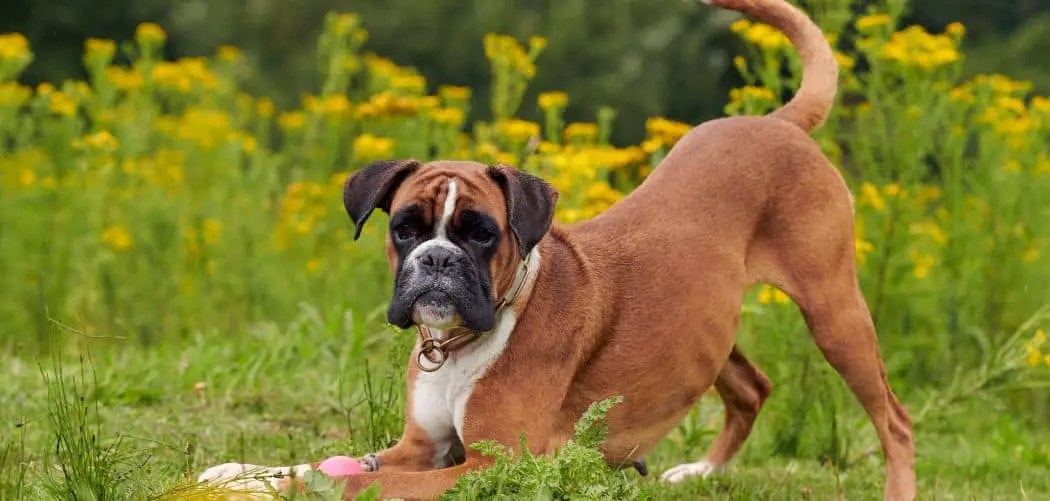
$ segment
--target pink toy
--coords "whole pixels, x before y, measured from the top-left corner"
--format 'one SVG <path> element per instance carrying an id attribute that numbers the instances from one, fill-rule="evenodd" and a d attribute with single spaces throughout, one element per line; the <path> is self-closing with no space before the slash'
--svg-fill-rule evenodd
<path id="1" fill-rule="evenodd" d="M 348 476 L 363 472 L 363 466 L 356 460 L 346 456 L 333 456 L 323 461 L 319 464 L 318 469 L 330 477 Z"/>

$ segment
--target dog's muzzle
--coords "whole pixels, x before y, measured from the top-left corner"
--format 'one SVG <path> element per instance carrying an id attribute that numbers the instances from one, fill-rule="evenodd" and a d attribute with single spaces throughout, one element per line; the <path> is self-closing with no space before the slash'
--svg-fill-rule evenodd
<path id="1" fill-rule="evenodd" d="M 426 325 L 438 329 L 446 329 L 462 325 L 471 329 L 486 330 L 492 328 L 495 322 L 492 301 L 480 279 L 479 273 L 472 261 L 464 251 L 450 242 L 433 240 L 422 245 L 409 254 L 395 283 L 394 297 L 388 312 L 388 320 L 399 327 L 407 328 L 413 325 Z"/>

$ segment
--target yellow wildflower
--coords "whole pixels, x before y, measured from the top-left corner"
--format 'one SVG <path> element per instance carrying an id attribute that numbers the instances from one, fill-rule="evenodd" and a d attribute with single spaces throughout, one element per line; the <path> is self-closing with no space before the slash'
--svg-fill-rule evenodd
<path id="1" fill-rule="evenodd" d="M 529 42 L 529 53 L 511 36 L 489 33 L 484 36 L 483 41 L 486 58 L 490 60 L 496 67 L 504 67 L 512 70 L 528 79 L 532 79 L 535 75 L 534 57 L 546 46 L 546 40 L 540 37 L 533 37 Z"/>
<path id="2" fill-rule="evenodd" d="M 515 165 L 518 160 L 517 156 L 511 153 L 507 152 L 499 152 L 495 157 L 494 161 L 496 164 L 509 165 Z"/>
<path id="3" fill-rule="evenodd" d="M 879 50 L 879 56 L 884 59 L 908 67 L 917 68 L 923 70 L 932 70 L 957 62 L 961 57 L 956 48 L 956 41 L 945 35 L 931 35 L 919 26 L 912 26 L 904 30 L 893 33 L 890 40 Z"/>
<path id="4" fill-rule="evenodd" d="M 958 22 L 952 22 L 945 28 L 945 32 L 957 38 L 961 38 L 966 33 L 966 29 L 964 25 Z"/>
<path id="5" fill-rule="evenodd" d="M 77 102 L 70 96 L 60 91 L 54 91 L 49 94 L 50 103 L 49 104 L 49 108 L 52 113 L 65 116 L 72 116 L 76 114 L 77 108 Z"/>
<path id="6" fill-rule="evenodd" d="M 583 123 L 576 122 L 568 124 L 564 131 L 564 136 L 569 140 L 593 140 L 597 138 L 598 130 L 597 124 L 591 123 Z"/>
<path id="7" fill-rule="evenodd" d="M 749 25 L 746 29 L 736 32 L 741 34 L 744 38 L 764 51 L 770 51 L 789 46 L 790 42 L 786 36 L 778 30 L 767 24 L 761 23 L 755 23 Z"/>
<path id="8" fill-rule="evenodd" d="M 458 108 L 437 108 L 428 111 L 428 116 L 437 123 L 449 125 L 456 127 L 460 126 L 463 122 L 464 118 L 464 111 Z"/>
<path id="9" fill-rule="evenodd" d="M 1023 94 L 1032 89 L 1032 83 L 1028 81 L 1015 80 L 1004 75 L 998 74 L 980 74 L 975 76 L 969 84 L 970 85 L 980 86 L 990 88 L 994 94 L 1006 95 L 1015 94 Z"/>
<path id="10" fill-rule="evenodd" d="M 378 56 L 372 53 L 367 53 L 365 56 L 365 63 L 368 71 L 376 75 L 388 77 L 392 77 L 396 75 L 401 74 L 403 70 L 395 63 L 389 59 Z"/>
<path id="11" fill-rule="evenodd" d="M 540 36 L 534 36 L 530 37 L 528 42 L 531 51 L 539 51 L 544 49 L 547 45 L 547 38 Z"/>
<path id="12" fill-rule="evenodd" d="M 244 54 L 236 47 L 228 45 L 221 45 L 217 48 L 216 55 L 217 59 L 228 62 L 232 62 L 240 60 Z"/>
<path id="13" fill-rule="evenodd" d="M 660 141 L 663 145 L 672 146 L 683 136 L 690 131 L 692 127 L 687 124 L 666 119 L 662 117 L 647 118 L 646 125 L 646 130 L 649 136 Z"/>
<path id="14" fill-rule="evenodd" d="M 399 75 L 392 78 L 390 84 L 393 89 L 404 91 L 414 94 L 422 94 L 425 90 L 425 79 L 419 75 Z"/>
<path id="15" fill-rule="evenodd" d="M 92 38 L 88 38 L 85 43 L 85 58 L 91 61 L 97 61 L 107 63 L 114 57 L 116 50 L 116 44 L 113 40 L 108 40 Z"/>
<path id="16" fill-rule="evenodd" d="M 335 18 L 334 29 L 335 32 L 340 35 L 345 35 L 349 33 L 360 24 L 360 16 L 354 13 L 342 13 Z"/>
<path id="17" fill-rule="evenodd" d="M 927 278 L 931 270 L 938 263 L 934 257 L 914 251 L 909 251 L 909 256 L 914 266 L 913 274 L 916 278 L 921 279 Z"/>
<path id="18" fill-rule="evenodd" d="M 540 108 L 545 111 L 553 109 L 561 109 L 568 105 L 568 96 L 566 93 L 558 91 L 554 91 L 550 92 L 545 92 L 540 94 L 537 101 Z"/>
<path id="19" fill-rule="evenodd" d="M 374 136 L 366 133 L 359 136 L 354 140 L 352 146 L 354 159 L 360 162 L 389 158 L 393 152 L 394 140 L 387 138 Z"/>
<path id="20" fill-rule="evenodd" d="M 263 97 L 258 100 L 256 104 L 256 111 L 259 116 L 264 117 L 268 117 L 273 115 L 275 108 L 273 102 L 268 97 Z"/>
<path id="21" fill-rule="evenodd" d="M 109 151 L 115 150 L 119 144 L 118 140 L 108 131 L 102 130 L 97 133 L 84 137 L 84 144 L 93 149 Z"/>
<path id="22" fill-rule="evenodd" d="M 251 154 L 255 152 L 257 148 L 257 141 L 255 137 L 249 134 L 245 133 L 244 134 L 240 134 L 235 137 L 235 140 L 240 142 L 241 147 L 245 154 Z"/>
<path id="23" fill-rule="evenodd" d="M 1026 263 L 1032 263 L 1037 261 L 1039 257 L 1039 252 L 1037 248 L 1033 247 L 1029 247 L 1025 252 L 1022 257 L 1022 261 Z"/>
<path id="24" fill-rule="evenodd" d="M 513 119 L 501 119 L 496 122 L 495 127 L 496 133 L 500 136 L 515 142 L 524 142 L 535 136 L 539 136 L 540 132 L 540 126 L 534 122 L 527 121 L 511 118 Z"/>
<path id="25" fill-rule="evenodd" d="M 33 170 L 26 168 L 22 168 L 19 172 L 18 180 L 20 185 L 27 188 L 34 186 L 37 178 L 36 174 Z"/>
<path id="26" fill-rule="evenodd" d="M 758 300 L 760 304 L 787 304 L 790 300 L 788 295 L 778 288 L 763 284 L 758 294 Z"/>
<path id="27" fill-rule="evenodd" d="M 220 138 L 228 138 L 231 131 L 231 118 L 222 111 L 208 108 L 193 107 L 186 110 L 177 123 L 175 134 L 179 139 L 191 141 L 203 148 L 208 149 L 218 145 Z"/>
<path id="28" fill-rule="evenodd" d="M 278 119 L 279 126 L 286 130 L 294 130 L 301 129 L 305 124 L 305 117 L 303 113 L 295 111 L 297 112 L 291 112 L 283 113 Z"/>
<path id="29" fill-rule="evenodd" d="M 106 227 L 102 233 L 101 238 L 102 242 L 108 245 L 115 250 L 122 251 L 129 249 L 132 245 L 132 239 L 129 233 L 123 226 L 114 224 Z"/>
<path id="30" fill-rule="evenodd" d="M 858 17 L 854 24 L 859 32 L 868 32 L 880 27 L 889 25 L 893 18 L 886 14 L 872 14 Z"/>
<path id="31" fill-rule="evenodd" d="M 323 113 L 329 116 L 348 116 L 351 111 L 351 105 L 347 97 L 342 94 L 333 94 L 324 97 L 321 101 L 320 108 Z"/>
<path id="32" fill-rule="evenodd" d="M 1044 357 L 1041 351 L 1041 346 L 1046 341 L 1044 330 L 1040 329 L 1035 332 L 1033 337 L 1025 346 L 1027 354 L 1027 362 L 1030 367 L 1035 367 L 1044 362 Z"/>
<path id="33" fill-rule="evenodd" d="M 425 111 L 435 109 L 441 106 L 441 99 L 437 96 L 423 96 L 418 98 L 419 108 L 420 110 Z"/>
<path id="34" fill-rule="evenodd" d="M 1036 172 L 1042 174 L 1050 174 L 1050 157 L 1045 154 L 1041 154 L 1038 162 L 1035 169 Z"/>
<path id="35" fill-rule="evenodd" d="M 733 60 L 733 64 L 739 73 L 743 74 L 747 74 L 747 60 L 742 56 L 735 56 Z"/>
<path id="36" fill-rule="evenodd" d="M 855 257 L 860 264 L 866 263 L 868 254 L 874 250 L 874 245 L 871 243 L 856 236 L 854 241 L 855 249 Z"/>
<path id="37" fill-rule="evenodd" d="M 0 61 L 26 61 L 31 57 L 30 46 L 27 38 L 20 33 L 9 33 L 5 34 L 0 34 Z"/>
<path id="38" fill-rule="evenodd" d="M 942 196 L 942 192 L 940 188 L 936 186 L 928 186 L 920 189 L 917 194 L 916 201 L 920 204 L 925 204 L 929 202 L 940 200 Z"/>
<path id="39" fill-rule="evenodd" d="M 108 66 L 104 71 L 106 78 L 116 87 L 120 90 L 128 91 L 140 88 L 143 84 L 143 80 L 142 76 L 138 71 L 130 70 L 116 66 Z"/>
<path id="40" fill-rule="evenodd" d="M 1009 96 L 996 96 L 993 101 L 995 106 L 1001 109 L 1006 110 L 1021 115 L 1025 114 L 1027 112 L 1024 101 L 1020 98 Z"/>
<path id="41" fill-rule="evenodd" d="M 216 219 L 208 218 L 203 221 L 201 231 L 201 237 L 204 242 L 208 244 L 213 244 L 219 241 L 221 237 L 223 229 L 223 223 Z"/>
<path id="42" fill-rule="evenodd" d="M 1050 98 L 1042 96 L 1034 96 L 1031 101 L 1031 108 L 1036 111 L 1047 113 L 1050 113 Z"/>
<path id="43" fill-rule="evenodd" d="M 862 205 L 866 205 L 870 206 L 880 213 L 885 209 L 885 201 L 876 186 L 870 183 L 866 182 L 862 184 L 858 201 Z"/>
<path id="44" fill-rule="evenodd" d="M 538 146 L 537 151 L 543 154 L 552 154 L 557 152 L 560 150 L 561 146 L 557 144 L 546 141 L 541 141 Z"/>
<path id="45" fill-rule="evenodd" d="M 4 82 L 0 84 L 0 108 L 17 108 L 22 106 L 29 98 L 32 92 L 30 88 L 26 87 L 15 82 Z"/>
<path id="46" fill-rule="evenodd" d="M 458 102 L 467 101 L 471 98 L 472 93 L 472 89 L 468 87 L 458 86 L 444 85 L 439 87 L 438 93 L 441 98 L 447 101 L 454 101 Z"/>
<path id="47" fill-rule="evenodd" d="M 162 87 L 183 92 L 188 92 L 198 85 L 208 89 L 216 89 L 219 84 L 219 78 L 207 67 L 207 60 L 199 57 L 184 58 L 174 62 L 163 61 L 154 66 L 150 77 Z"/>
<path id="48" fill-rule="evenodd" d="M 965 86 L 961 87 L 956 87 L 949 92 L 949 99 L 954 102 L 974 103 L 976 99 L 970 86 Z"/>
<path id="49" fill-rule="evenodd" d="M 836 50 L 834 52 L 834 56 L 839 67 L 841 71 L 847 71 L 853 69 L 855 66 L 855 59 L 851 56 L 842 52 Z"/>
<path id="50" fill-rule="evenodd" d="M 947 236 L 935 222 L 929 221 L 912 223 L 909 228 L 910 233 L 914 235 L 924 235 L 929 237 L 936 243 L 940 245 L 946 244 L 948 240 Z"/>
<path id="51" fill-rule="evenodd" d="M 641 145 L 641 149 L 646 153 L 651 154 L 658 150 L 662 145 L 661 140 L 656 138 L 651 138 L 644 141 Z"/>
<path id="52" fill-rule="evenodd" d="M 167 34 L 158 24 L 148 23 L 143 23 L 138 26 L 135 33 L 135 40 L 141 45 L 148 45 L 161 44 L 166 40 Z"/>
<path id="53" fill-rule="evenodd" d="M 741 18 L 734 22 L 730 25 L 730 29 L 735 33 L 742 33 L 749 29 L 752 25 L 748 19 L 744 18 Z"/>

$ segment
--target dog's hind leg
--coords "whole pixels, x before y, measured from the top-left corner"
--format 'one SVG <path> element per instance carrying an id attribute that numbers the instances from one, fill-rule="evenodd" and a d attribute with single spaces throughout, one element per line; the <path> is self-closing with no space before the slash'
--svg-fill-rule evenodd
<path id="1" fill-rule="evenodd" d="M 860 291 L 851 277 L 841 276 L 824 285 L 808 288 L 796 297 L 815 340 L 827 360 L 843 378 L 871 418 L 881 443 L 886 463 L 886 484 L 885 499 L 889 501 L 912 501 L 915 497 L 914 448 L 911 423 L 908 414 L 890 388 L 880 353 L 872 320 Z"/>
<path id="2" fill-rule="evenodd" d="M 816 159 L 809 165 L 826 164 L 812 169 L 801 167 L 793 188 L 785 188 L 781 197 L 772 204 L 749 254 L 749 269 L 758 279 L 782 288 L 800 308 L 813 337 L 825 358 L 843 378 L 871 419 L 881 443 L 886 463 L 885 500 L 890 501 L 912 501 L 915 497 L 914 446 L 910 418 L 889 386 L 872 319 L 860 289 L 856 270 L 853 214 L 848 192 L 834 169 L 824 161 Z"/>
<path id="3" fill-rule="evenodd" d="M 703 461 L 678 465 L 661 474 L 661 481 L 677 482 L 693 476 L 700 475 L 704 476 L 721 471 L 740 449 L 752 430 L 753 425 L 761 408 L 771 391 L 772 385 L 768 378 L 744 356 L 738 347 L 734 346 L 730 356 L 719 373 L 714 385 L 723 403 L 725 415 L 723 428 Z"/>

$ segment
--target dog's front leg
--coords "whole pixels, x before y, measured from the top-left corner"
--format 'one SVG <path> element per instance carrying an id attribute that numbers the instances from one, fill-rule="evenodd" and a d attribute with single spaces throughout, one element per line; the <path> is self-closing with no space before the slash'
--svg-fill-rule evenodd
<path id="1" fill-rule="evenodd" d="M 487 457 L 469 457 L 463 464 L 436 470 L 408 472 L 393 472 L 381 470 L 377 472 L 357 474 L 346 478 L 346 486 L 344 492 L 344 499 L 351 500 L 374 483 L 378 485 L 382 499 L 428 500 L 435 499 L 454 486 L 460 477 L 471 470 L 483 468 L 492 462 Z"/>
<path id="2" fill-rule="evenodd" d="M 435 448 L 430 439 L 423 430 L 409 419 L 408 419 L 402 436 L 395 445 L 382 451 L 364 456 L 361 461 L 366 472 L 375 472 L 381 469 L 385 472 L 411 472 L 429 470 L 439 467 L 435 462 Z"/>
<path id="3" fill-rule="evenodd" d="M 498 363 L 486 377 L 476 383 L 474 393 L 467 406 L 463 432 L 463 444 L 473 444 L 483 440 L 492 440 L 505 446 L 516 453 L 520 453 L 519 435 L 524 434 L 532 454 L 547 454 L 553 442 L 561 443 L 551 438 L 571 434 L 571 427 L 559 433 L 553 426 L 570 378 L 569 364 L 551 369 L 547 378 L 523 379 L 516 374 L 504 372 L 505 368 Z M 383 464 L 378 472 L 354 475 L 347 478 L 345 499 L 351 499 L 374 483 L 378 484 L 382 499 L 435 499 L 454 486 L 461 476 L 472 470 L 488 467 L 493 459 L 467 446 L 463 463 L 455 466 L 427 471 L 405 472 L 388 471 Z"/>

